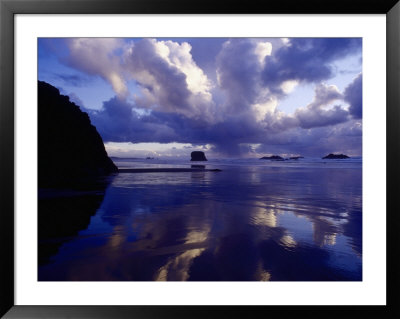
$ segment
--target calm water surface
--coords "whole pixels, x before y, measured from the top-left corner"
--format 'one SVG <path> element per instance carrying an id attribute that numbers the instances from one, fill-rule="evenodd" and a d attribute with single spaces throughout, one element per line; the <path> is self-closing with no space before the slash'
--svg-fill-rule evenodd
<path id="1" fill-rule="evenodd" d="M 157 280 L 188 281 L 357 281 L 362 280 L 362 174 L 361 163 L 346 162 L 290 163 L 237 163 L 207 162 L 207 168 L 221 167 L 222 172 L 142 173 L 126 173 L 115 176 L 106 189 L 103 197 L 96 197 L 95 204 L 89 207 L 84 205 L 94 194 L 80 196 L 70 209 L 66 209 L 72 199 L 64 197 L 61 205 L 56 198 L 49 204 L 55 216 L 60 215 L 61 220 L 69 220 L 69 210 L 75 214 L 92 210 L 79 229 L 39 240 L 39 253 L 44 252 L 39 264 L 39 280 L 110 281 L 152 281 Z M 185 164 L 134 162 L 117 162 L 118 167 L 178 167 Z"/>

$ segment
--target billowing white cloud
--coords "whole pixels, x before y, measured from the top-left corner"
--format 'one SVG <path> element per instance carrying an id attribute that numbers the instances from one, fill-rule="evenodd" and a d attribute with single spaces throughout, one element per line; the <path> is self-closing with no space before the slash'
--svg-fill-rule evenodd
<path id="1" fill-rule="evenodd" d="M 211 92 L 211 83 L 205 74 L 195 63 L 190 53 L 191 47 L 188 43 L 184 42 L 181 44 L 171 41 L 158 41 L 154 39 L 144 39 L 131 45 L 124 56 L 124 66 L 130 77 L 136 81 L 141 86 L 142 92 L 142 96 L 136 98 L 137 106 L 152 109 L 163 112 L 175 112 L 191 118 L 205 117 L 210 121 L 212 120 L 213 104 Z"/>
<path id="2" fill-rule="evenodd" d="M 268 88 L 262 85 L 261 78 L 262 65 L 264 65 L 264 60 L 271 52 L 272 48 L 270 42 L 262 42 L 252 39 L 231 39 L 223 44 L 222 49 L 216 58 L 217 64 L 218 83 L 220 87 L 226 94 L 227 98 L 222 108 L 223 112 L 228 113 L 234 113 L 238 115 L 244 116 L 253 110 L 257 119 L 260 119 L 260 112 L 262 114 L 266 104 L 272 105 Z"/>
<path id="3" fill-rule="evenodd" d="M 211 76 L 199 67 L 188 41 L 146 39 L 127 41 L 120 39 L 68 39 L 69 56 L 63 60 L 68 65 L 88 74 L 102 77 L 111 84 L 116 96 L 103 104 L 102 110 L 90 112 L 91 117 L 105 141 L 120 142 L 145 142 L 211 144 L 216 152 L 235 154 L 254 152 L 256 143 L 260 151 L 281 151 L 287 153 L 315 154 L 329 148 L 333 151 L 333 143 L 339 143 L 348 149 L 352 147 L 360 152 L 361 138 L 362 78 L 361 74 L 341 92 L 335 85 L 323 83 L 332 77 L 334 70 L 330 63 L 360 50 L 360 41 L 356 39 L 252 39 L 234 38 L 224 42 L 214 60 L 215 74 Z M 315 85 L 315 95 L 312 101 L 305 103 L 290 115 L 278 109 L 281 100 L 304 83 Z M 136 86 L 134 92 L 129 92 L 128 84 Z"/>
<path id="4" fill-rule="evenodd" d="M 65 60 L 66 64 L 89 74 L 100 76 L 111 84 L 115 92 L 120 96 L 126 96 L 128 92 L 122 73 L 122 70 L 120 58 L 115 52 L 123 46 L 123 42 L 121 39 L 111 38 L 71 38 L 66 40 L 69 48 L 70 54 Z"/>
<path id="5" fill-rule="evenodd" d="M 181 44 L 171 41 L 158 41 L 154 39 L 145 39 L 127 44 L 120 39 L 96 38 L 81 38 L 77 39 L 69 39 L 67 42 L 71 55 L 64 61 L 70 66 L 92 75 L 100 76 L 110 83 L 118 97 L 123 98 L 128 97 L 127 81 L 134 80 L 141 88 L 141 96 L 135 96 L 136 102 L 136 107 L 148 108 L 163 112 L 176 112 L 189 117 L 202 117 L 212 121 L 213 103 L 211 92 L 212 84 L 205 74 L 196 64 L 191 55 L 191 45 L 185 42 Z"/>
<path id="6" fill-rule="evenodd" d="M 280 86 L 281 89 L 284 94 L 288 94 L 300 83 L 296 80 L 286 80 L 285 82 L 284 80 Z"/>
<path id="7" fill-rule="evenodd" d="M 265 59 L 266 57 L 271 55 L 272 49 L 272 44 L 269 42 L 258 42 L 255 47 L 255 52 L 258 58 L 258 60 L 261 66 L 264 67 L 265 65 Z"/>

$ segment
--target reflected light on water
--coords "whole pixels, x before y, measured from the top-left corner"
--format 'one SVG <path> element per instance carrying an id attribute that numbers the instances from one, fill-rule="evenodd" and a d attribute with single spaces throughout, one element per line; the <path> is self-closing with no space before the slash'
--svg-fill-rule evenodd
<path id="1" fill-rule="evenodd" d="M 361 188 L 361 169 L 321 169 L 317 172 L 303 168 L 293 169 L 259 166 L 250 169 L 242 168 L 227 168 L 216 175 L 212 172 L 178 173 L 124 174 L 116 176 L 106 192 L 102 203 L 89 225 L 54 253 L 46 264 L 39 267 L 39 280 L 77 280 L 184 281 L 272 281 L 276 280 L 299 281 L 361 280 L 362 269 Z"/>
<path id="2" fill-rule="evenodd" d="M 284 235 L 284 236 L 280 238 L 280 239 L 279 243 L 287 248 L 295 248 L 297 243 L 296 242 L 290 235 Z"/>
<path id="3" fill-rule="evenodd" d="M 158 273 L 155 278 L 155 281 L 165 281 L 169 280 L 176 281 L 186 281 L 189 277 L 189 270 L 192 262 L 194 258 L 200 255 L 206 248 L 202 248 L 200 249 L 192 249 L 187 251 L 175 257 L 170 259 L 165 266 L 161 267 Z"/>
<path id="4" fill-rule="evenodd" d="M 203 242 L 207 240 L 210 229 L 206 230 L 208 231 L 191 231 L 187 234 L 185 242 L 187 244 L 194 243 L 198 243 Z"/>
<path id="5" fill-rule="evenodd" d="M 262 226 L 275 227 L 277 226 L 277 213 L 272 209 L 267 209 L 259 207 L 255 207 L 251 210 L 250 215 L 250 224 Z"/>
<path id="6" fill-rule="evenodd" d="M 113 233 L 110 238 L 108 244 L 111 249 L 114 249 L 118 247 L 126 241 L 126 237 L 124 234 L 124 226 L 119 225 L 119 226 L 114 227 L 113 232 Z"/>

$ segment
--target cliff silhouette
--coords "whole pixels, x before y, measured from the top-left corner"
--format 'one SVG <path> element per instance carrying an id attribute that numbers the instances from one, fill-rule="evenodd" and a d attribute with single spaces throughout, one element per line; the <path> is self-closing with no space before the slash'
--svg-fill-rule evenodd
<path id="1" fill-rule="evenodd" d="M 38 179 L 39 187 L 64 187 L 79 183 L 83 181 L 93 180 L 99 177 L 118 172 L 118 169 L 108 156 L 104 146 L 103 141 L 96 129 L 91 123 L 87 113 L 81 111 L 79 107 L 74 103 L 70 101 L 68 96 L 61 95 L 58 89 L 45 82 L 38 81 Z"/>

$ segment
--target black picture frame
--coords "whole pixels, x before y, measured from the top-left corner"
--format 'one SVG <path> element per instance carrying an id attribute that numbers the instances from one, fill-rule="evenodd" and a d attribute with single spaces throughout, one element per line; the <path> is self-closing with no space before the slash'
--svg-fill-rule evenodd
<path id="1" fill-rule="evenodd" d="M 398 287 L 400 283 L 399 276 L 399 261 L 396 257 L 399 241 L 396 230 L 399 225 L 397 195 L 399 153 L 400 119 L 400 5 L 399 0 L 290 0 L 257 2 L 249 0 L 243 2 L 158 0 L 21 0 L 0 0 L 1 43 L 0 54 L 1 63 L 0 74 L 0 239 L 1 246 L 0 269 L 0 315 L 6 318 L 197 318 L 211 317 L 220 318 L 238 317 L 243 318 L 252 318 L 258 316 L 307 318 L 321 316 L 327 317 L 352 318 L 369 315 L 375 318 L 400 318 L 400 313 Z M 387 191 L 386 215 L 387 221 L 387 306 L 28 306 L 14 305 L 14 180 L 14 18 L 16 14 L 127 14 L 131 13 L 140 14 L 227 14 L 231 13 L 260 14 L 385 14 L 387 23 L 387 102 L 386 161 Z"/>

